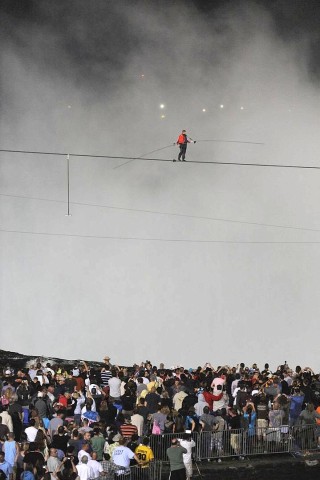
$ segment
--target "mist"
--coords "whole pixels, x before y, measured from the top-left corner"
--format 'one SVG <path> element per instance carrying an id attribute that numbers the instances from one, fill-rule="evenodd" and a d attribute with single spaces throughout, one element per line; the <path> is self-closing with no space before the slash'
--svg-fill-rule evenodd
<path id="1" fill-rule="evenodd" d="M 64 153 L 60 156 L 0 152 L 1 235 L 1 316 L 5 327 L 1 337 L 1 348 L 29 354 L 100 360 L 107 353 L 115 364 L 127 365 L 149 359 L 155 364 L 197 366 L 209 361 L 214 365 L 269 362 L 272 367 L 284 362 L 319 368 L 315 336 L 320 310 L 318 287 L 320 226 L 318 215 L 319 194 L 317 170 L 209 164 L 195 162 L 224 162 L 318 166 L 319 138 L 319 92 L 312 67 L 312 32 L 305 29 L 292 37 L 282 30 L 267 2 L 222 2 L 216 8 L 204 13 L 195 2 L 97 1 L 90 3 L 82 1 L 28 2 L 24 10 L 6 8 L 2 15 L 0 149 Z M 166 160 L 177 158 L 177 147 L 173 145 L 183 128 L 198 143 L 188 145 L 187 163 L 132 160 L 113 158 L 142 156 Z M 70 156 L 70 213 L 67 217 L 67 154 L 105 155 L 112 158 Z"/>

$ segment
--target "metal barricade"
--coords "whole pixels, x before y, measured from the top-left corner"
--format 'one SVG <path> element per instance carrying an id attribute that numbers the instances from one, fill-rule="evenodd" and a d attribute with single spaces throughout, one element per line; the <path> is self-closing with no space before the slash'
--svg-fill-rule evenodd
<path id="1" fill-rule="evenodd" d="M 315 424 L 310 425 L 304 425 L 294 426 L 290 429 L 291 443 L 291 453 L 303 452 L 304 453 L 309 452 L 307 451 L 317 450 L 318 440 L 320 436 L 320 427 Z"/>
<path id="2" fill-rule="evenodd" d="M 149 445 L 153 452 L 155 460 L 168 461 L 167 453 L 167 449 L 171 446 L 171 442 L 172 438 L 181 438 L 185 433 L 164 433 L 166 434 L 154 435 L 150 435 L 150 443 Z M 196 433 L 192 433 L 192 437 L 197 446 L 199 434 L 195 432 Z"/>
<path id="3" fill-rule="evenodd" d="M 196 459 L 201 460 L 237 456 L 241 456 L 243 449 L 243 429 L 235 430 L 229 430 L 228 429 L 218 432 L 202 432 L 198 437 L 196 455 Z"/>
<path id="4" fill-rule="evenodd" d="M 211 432 L 193 433 L 192 437 L 196 444 L 193 454 L 194 461 L 221 459 L 233 457 L 243 457 L 261 455 L 270 455 L 282 453 L 298 454 L 302 455 L 317 448 L 317 441 L 320 434 L 320 428 L 316 425 L 298 426 L 290 427 L 284 425 L 280 427 L 255 428 L 251 431 L 247 429 L 232 430 L 228 429 L 218 432 Z M 124 470 L 117 467 L 113 470 L 111 478 L 118 480 L 160 480 L 168 467 L 167 449 L 170 447 L 172 438 L 181 438 L 184 433 L 166 433 L 166 434 L 150 436 L 150 446 L 154 452 L 155 460 L 149 463 L 147 467 L 136 465 Z"/>
<path id="5" fill-rule="evenodd" d="M 279 427 L 271 427 L 257 428 L 253 431 L 247 430 L 244 434 L 244 442 L 243 455 L 259 455 L 268 454 L 289 453 L 291 448 L 291 437 L 289 434 L 289 427 L 284 425 Z"/>
<path id="6" fill-rule="evenodd" d="M 320 436 L 320 429 L 317 425 L 297 426 L 291 428 L 287 425 L 283 425 L 279 427 L 268 427 L 251 429 L 242 429 L 234 430 L 226 429 L 222 431 L 214 432 L 209 432 L 193 433 L 192 437 L 196 444 L 193 455 L 194 461 L 199 461 L 207 459 L 221 459 L 229 457 L 241 457 L 261 455 L 268 455 L 286 453 L 293 453 L 311 451 L 317 449 L 317 441 Z M 172 438 L 181 438 L 184 433 L 168 433 L 160 435 L 150 435 L 150 446 L 152 449 L 156 460 L 164 462 L 168 462 L 167 453 L 167 449 L 170 447 Z"/>
<path id="7" fill-rule="evenodd" d="M 161 479 L 162 473 L 162 462 L 155 460 L 156 461 L 149 462 L 149 464 L 145 466 L 134 465 L 126 469 L 119 467 L 115 466 L 112 474 L 113 476 L 109 478 L 120 480 L 157 480 Z"/>
<path id="8" fill-rule="evenodd" d="M 203 432 L 199 435 L 199 439 L 197 445 L 197 453 L 196 458 L 200 460 L 207 459 L 215 459 L 234 456 L 243 457 L 253 455 L 261 455 L 281 453 L 290 453 L 292 446 L 292 435 L 289 435 L 289 426 L 284 426 L 277 428 L 256 428 L 252 430 L 241 429 L 233 430 L 226 430 L 219 432 Z"/>

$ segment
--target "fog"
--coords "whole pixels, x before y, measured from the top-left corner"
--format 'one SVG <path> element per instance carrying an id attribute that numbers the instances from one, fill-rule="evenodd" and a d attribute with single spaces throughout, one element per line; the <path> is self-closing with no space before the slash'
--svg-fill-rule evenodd
<path id="1" fill-rule="evenodd" d="M 155 364 L 194 366 L 210 361 L 213 365 L 269 362 L 273 368 L 286 360 L 292 366 L 303 364 L 319 369 L 316 334 L 320 309 L 318 290 L 320 261 L 319 176 L 318 170 L 195 163 L 200 162 L 224 162 L 319 166 L 319 90 L 315 81 L 311 44 L 313 32 L 303 27 L 296 36 L 280 29 L 275 12 L 264 2 L 222 2 L 208 13 L 197 7 L 197 2 L 113 1 L 45 1 L 2 9 L 0 149 L 65 153 L 61 156 L 0 152 L 1 250 L 1 348 L 28 354 L 99 360 L 107 353 L 114 363 L 127 365 L 149 359 Z M 198 142 L 188 146 L 186 163 L 119 159 L 114 157 L 144 157 L 168 160 L 176 158 L 179 149 L 173 145 L 182 129 Z M 67 154 L 103 155 L 114 158 L 70 157 L 70 215 L 67 203 Z"/>

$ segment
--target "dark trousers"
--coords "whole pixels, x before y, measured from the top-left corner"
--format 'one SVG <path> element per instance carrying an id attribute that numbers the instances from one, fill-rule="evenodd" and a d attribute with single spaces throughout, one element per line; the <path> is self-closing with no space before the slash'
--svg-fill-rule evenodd
<path id="1" fill-rule="evenodd" d="M 185 480 L 186 478 L 186 470 L 184 467 L 183 469 L 175 470 L 170 472 L 170 480 Z"/>
<path id="2" fill-rule="evenodd" d="M 187 147 L 187 144 L 180 144 L 179 147 L 180 147 L 180 151 L 178 156 L 178 160 L 181 160 L 181 156 L 183 161 L 184 160 L 185 160 L 186 151 Z"/>

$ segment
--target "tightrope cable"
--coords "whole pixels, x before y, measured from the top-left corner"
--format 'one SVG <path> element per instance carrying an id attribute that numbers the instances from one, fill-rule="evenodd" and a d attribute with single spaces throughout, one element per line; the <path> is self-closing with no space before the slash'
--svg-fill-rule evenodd
<path id="1" fill-rule="evenodd" d="M 134 237 L 94 235 L 75 234 L 40 232 L 18 230 L 0 229 L 0 232 L 5 233 L 9 233 L 33 235 L 47 236 L 64 237 L 86 238 L 93 239 L 102 239 L 117 240 L 132 241 L 155 242 L 178 243 L 222 244 L 284 244 L 282 245 L 291 244 L 295 245 L 304 244 L 312 244 L 319 245 L 320 241 L 247 241 L 225 240 L 208 240 L 186 239 L 155 238 L 149 237 Z"/>
<path id="2" fill-rule="evenodd" d="M 63 156 L 69 155 L 71 157 L 95 158 L 114 159 L 134 160 L 156 162 L 167 162 L 171 163 L 174 161 L 171 159 L 151 158 L 139 157 L 122 156 L 108 155 L 101 155 L 78 153 L 47 152 L 39 151 L 18 150 L 8 149 L 0 149 L 0 152 L 13 153 L 18 153 L 40 155 Z M 221 165 L 240 166 L 255 167 L 278 168 L 305 169 L 311 169 L 320 170 L 320 166 L 312 165 L 281 164 L 273 164 L 238 162 L 208 161 L 203 160 L 188 160 L 183 164 L 194 164 Z"/>
<path id="3" fill-rule="evenodd" d="M 215 139 L 207 139 L 209 140 L 203 139 L 205 140 L 196 140 L 197 143 L 204 142 L 208 142 L 227 143 L 237 143 L 244 144 L 261 145 L 265 145 L 265 143 L 261 142 L 244 141 L 234 140 Z"/>
<path id="4" fill-rule="evenodd" d="M 320 232 L 320 229 L 296 226 L 285 225 L 246 221 L 217 217 L 204 216 L 180 213 L 178 212 L 169 212 L 145 209 L 130 208 L 103 204 L 70 201 L 70 205 L 103 208 L 113 210 L 137 213 L 142 213 L 154 215 L 168 216 L 193 219 L 228 223 L 244 225 L 259 226 L 271 228 L 283 229 L 312 232 Z M 66 202 L 63 200 L 50 199 L 41 197 L 37 197 L 22 195 L 0 193 L 0 196 L 12 198 L 25 199 L 55 203 L 65 204 Z"/>

